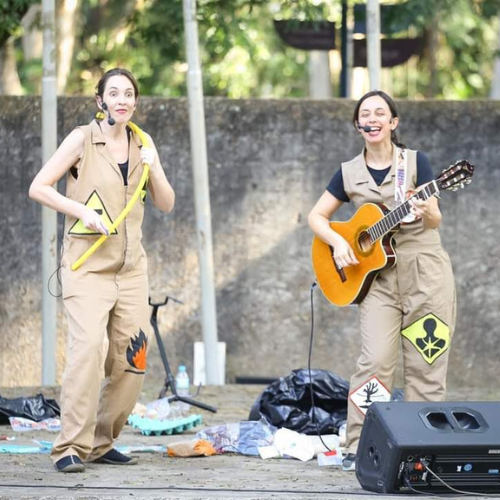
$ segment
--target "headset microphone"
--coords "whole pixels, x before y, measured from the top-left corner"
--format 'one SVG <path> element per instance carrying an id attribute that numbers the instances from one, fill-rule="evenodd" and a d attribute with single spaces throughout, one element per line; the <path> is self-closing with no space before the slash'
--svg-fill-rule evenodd
<path id="1" fill-rule="evenodd" d="M 110 112 L 106 103 L 104 102 L 102 102 L 102 109 L 108 113 L 108 124 L 112 126 L 116 123 L 115 119 L 112 117 L 111 116 Z"/>
<path id="2" fill-rule="evenodd" d="M 357 128 L 364 131 L 364 132 L 369 133 L 372 129 L 369 125 L 361 126 L 358 122 Z"/>

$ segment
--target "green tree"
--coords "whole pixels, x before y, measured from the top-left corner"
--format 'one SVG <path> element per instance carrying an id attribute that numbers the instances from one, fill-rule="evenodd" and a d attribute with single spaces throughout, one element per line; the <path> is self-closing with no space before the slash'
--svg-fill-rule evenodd
<path id="1" fill-rule="evenodd" d="M 327 19 L 340 25 L 340 7 L 343 0 L 198 0 L 199 35 L 205 95 L 231 97 L 303 97 L 308 95 L 308 53 L 288 47 L 279 38 L 274 28 L 274 19 L 317 20 Z M 75 49 L 66 87 L 66 94 L 92 94 L 96 81 L 105 70 L 114 66 L 127 66 L 137 75 L 143 94 L 177 97 L 186 95 L 186 72 L 182 0 L 81 0 L 75 27 Z M 393 93 L 397 96 L 408 97 L 408 88 L 405 82 L 409 71 L 416 84 L 416 95 L 461 99 L 487 96 L 492 78 L 497 45 L 498 16 L 500 0 L 394 0 L 401 6 L 396 17 L 391 20 L 397 37 L 400 27 L 410 25 L 412 33 L 424 36 L 427 41 L 426 49 L 415 68 L 398 67 L 394 71 Z M 0 36 L 8 32 L 10 43 L 19 33 L 19 24 L 23 14 L 20 6 L 26 9 L 37 0 L 0 0 Z M 24 62 L 18 45 L 18 58 L 22 82 L 29 92 L 36 88 L 25 75 L 41 75 L 32 66 L 41 62 Z M 362 0 L 348 0 L 349 4 L 366 2 Z"/>
<path id="2" fill-rule="evenodd" d="M 22 19 L 32 4 L 38 3 L 39 0 L 0 0 L 0 93 L 13 94 L 19 93 L 21 88 L 17 68 L 14 46 L 14 39 L 19 35 Z"/>
<path id="3" fill-rule="evenodd" d="M 4 45 L 11 36 L 15 35 L 17 30 L 20 28 L 22 19 L 31 5 L 41 2 L 39 0 L 0 0 L 0 47 L 3 47 Z"/>

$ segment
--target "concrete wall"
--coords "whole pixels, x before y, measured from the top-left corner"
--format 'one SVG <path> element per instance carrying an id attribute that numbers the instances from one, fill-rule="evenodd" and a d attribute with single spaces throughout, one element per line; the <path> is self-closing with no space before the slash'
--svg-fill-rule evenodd
<path id="1" fill-rule="evenodd" d="M 353 157 L 363 145 L 350 123 L 354 102 L 338 100 L 319 101 L 235 101 L 207 99 L 206 110 L 218 312 L 219 340 L 227 342 L 227 380 L 232 381 L 238 376 L 281 376 L 307 364 L 310 329 L 310 286 L 314 279 L 310 262 L 311 233 L 306 220 L 309 211 L 342 161 Z M 500 102 L 448 102 L 400 102 L 400 137 L 407 146 L 427 152 L 436 173 L 464 156 L 477 165 L 474 183 L 458 193 L 443 193 L 441 204 L 443 213 L 442 238 L 454 264 L 459 304 L 457 329 L 453 344 L 449 377 L 450 386 L 496 384 L 500 351 L 498 322 L 500 314 L 498 236 L 500 232 L 500 140 Z M 0 386 L 40 384 L 41 377 L 41 293 L 46 284 L 41 281 L 41 209 L 26 197 L 30 181 L 41 166 L 40 100 L 36 98 L 0 98 L 1 190 L 0 333 Z M 160 326 L 172 367 L 183 361 L 191 372 L 193 341 L 202 340 L 196 229 L 186 101 L 142 98 L 135 121 L 153 135 L 166 171 L 177 193 L 175 212 L 167 216 L 148 205 L 144 229 L 144 244 L 148 253 L 151 295 L 157 300 L 168 294 L 183 301 L 185 305 L 171 304 L 160 310 Z M 348 377 L 354 368 L 359 346 L 356 308 L 333 308 L 316 289 L 313 365 Z M 59 103 L 59 142 L 76 125 L 89 122 L 95 110 L 91 98 L 60 98 Z M 58 374 L 62 375 L 66 330 L 64 314 L 60 306 Z M 150 376 L 164 377 L 157 348 L 153 341 L 150 358 Z M 352 210 L 343 207 L 339 216 L 348 217 Z M 49 286 L 56 292 L 56 279 Z"/>

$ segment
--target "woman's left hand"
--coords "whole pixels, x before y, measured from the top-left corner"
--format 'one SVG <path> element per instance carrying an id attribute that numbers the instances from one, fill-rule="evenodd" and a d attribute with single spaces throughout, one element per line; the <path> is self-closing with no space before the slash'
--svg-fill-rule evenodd
<path id="1" fill-rule="evenodd" d="M 432 213 L 433 208 L 430 204 L 429 199 L 424 201 L 416 198 L 411 198 L 409 201 L 411 213 L 418 219 L 423 218 L 428 218 Z"/>
<path id="2" fill-rule="evenodd" d="M 147 164 L 151 167 L 154 163 L 156 155 L 156 151 L 152 148 L 148 148 L 142 147 L 141 150 L 141 158 L 143 163 Z"/>
<path id="3" fill-rule="evenodd" d="M 434 229 L 439 227 L 442 218 L 437 197 L 432 196 L 425 200 L 418 199 L 417 197 L 412 197 L 408 200 L 410 207 L 410 213 L 416 217 L 416 220 L 421 219 L 423 220 L 424 229 Z"/>

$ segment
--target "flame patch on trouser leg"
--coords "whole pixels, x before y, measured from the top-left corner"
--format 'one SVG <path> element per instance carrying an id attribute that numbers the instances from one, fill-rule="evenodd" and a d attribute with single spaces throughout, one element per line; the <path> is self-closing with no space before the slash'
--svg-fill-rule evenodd
<path id="1" fill-rule="evenodd" d="M 450 328 L 434 314 L 430 313 L 416 321 L 402 331 L 401 334 L 410 341 L 428 364 L 431 364 L 449 348 L 450 342 Z"/>
<path id="2" fill-rule="evenodd" d="M 146 352 L 147 354 L 147 338 L 144 332 L 140 329 L 138 335 L 131 339 L 131 345 L 127 349 L 126 356 L 127 354 L 127 360 L 129 364 L 134 370 L 127 370 L 125 371 L 140 374 L 144 374 L 146 369 L 147 359 Z"/>

